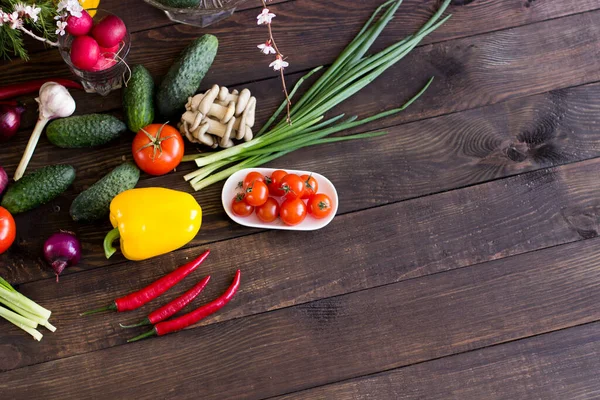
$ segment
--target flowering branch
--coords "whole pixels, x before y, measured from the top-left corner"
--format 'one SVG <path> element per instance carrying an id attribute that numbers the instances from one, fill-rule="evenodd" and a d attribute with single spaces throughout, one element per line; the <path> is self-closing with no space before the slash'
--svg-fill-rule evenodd
<path id="1" fill-rule="evenodd" d="M 290 113 L 291 103 L 285 82 L 284 69 L 288 67 L 289 63 L 285 61 L 283 54 L 279 50 L 273 36 L 271 24 L 272 19 L 277 16 L 273 13 L 271 13 L 267 7 L 266 0 L 262 0 L 263 6 L 263 10 L 257 17 L 258 26 L 263 24 L 267 25 L 269 35 L 269 39 L 264 43 L 257 46 L 261 51 L 265 55 L 275 54 L 276 56 L 274 61 L 269 64 L 275 71 L 279 71 L 287 104 L 287 122 L 291 125 L 291 120 Z"/>
<path id="2" fill-rule="evenodd" d="M 59 46 L 58 41 L 53 41 L 54 35 L 50 33 L 52 16 L 56 21 L 56 30 L 55 35 L 65 35 L 66 20 L 71 16 L 81 17 L 83 8 L 77 0 L 61 0 L 56 3 L 52 0 L 40 0 L 36 3 L 31 3 L 26 5 L 27 1 L 0 1 L 0 55 L 8 58 L 9 52 L 19 55 L 23 59 L 27 60 L 27 53 L 23 46 L 21 32 L 34 39 L 55 47 Z M 40 31 L 41 35 L 34 33 L 34 29 Z"/>

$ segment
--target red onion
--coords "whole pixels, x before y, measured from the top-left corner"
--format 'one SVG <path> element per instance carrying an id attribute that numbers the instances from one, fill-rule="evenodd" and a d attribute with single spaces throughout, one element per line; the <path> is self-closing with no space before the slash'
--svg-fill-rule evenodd
<path id="1" fill-rule="evenodd" d="M 50 236 L 46 241 L 44 245 L 43 251 L 45 259 L 52 267 L 56 275 L 56 279 L 58 283 L 59 276 L 66 267 L 75 265 L 79 262 L 81 254 L 81 246 L 79 241 L 73 233 L 69 232 L 61 231 Z"/>
<path id="2" fill-rule="evenodd" d="M 0 105 L 0 142 L 5 141 L 9 139 L 16 134 L 20 125 L 21 121 L 21 114 L 25 111 L 24 107 L 19 105 L 15 106 L 4 104 Z"/>
<path id="3" fill-rule="evenodd" d="M 9 181 L 7 174 L 3 168 L 1 166 L 0 169 L 0 197 L 6 189 L 8 185 Z"/>

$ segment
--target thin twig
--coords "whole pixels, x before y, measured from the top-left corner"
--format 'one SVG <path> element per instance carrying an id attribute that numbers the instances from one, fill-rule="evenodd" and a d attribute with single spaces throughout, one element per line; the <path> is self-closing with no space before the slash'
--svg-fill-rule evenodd
<path id="1" fill-rule="evenodd" d="M 39 41 L 41 41 L 55 47 L 57 47 L 59 46 L 58 42 L 53 42 L 49 40 L 36 35 L 36 34 L 21 26 L 22 27 L 19 27 L 20 30 L 30 36 Z"/>
<path id="2" fill-rule="evenodd" d="M 286 100 L 287 104 L 287 118 L 286 116 L 287 123 L 291 125 L 291 118 L 290 114 L 291 104 L 291 100 L 290 100 L 286 85 L 284 73 L 284 69 L 283 67 L 279 70 L 282 83 L 282 85 Z M 271 43 L 277 54 L 277 56 L 283 60 L 284 58 L 283 54 L 279 50 L 275 40 L 272 32 L 271 23 L 267 24 L 269 36 L 269 42 Z M 261 0 L 264 8 L 268 8 L 265 0 Z"/>

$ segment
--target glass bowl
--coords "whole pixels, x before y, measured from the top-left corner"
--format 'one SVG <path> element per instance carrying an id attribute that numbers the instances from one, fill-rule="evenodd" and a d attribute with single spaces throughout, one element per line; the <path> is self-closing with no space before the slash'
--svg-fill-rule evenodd
<path id="1" fill-rule="evenodd" d="M 181 8 L 169 7 L 155 0 L 143 0 L 147 3 L 159 9 L 164 11 L 167 16 L 171 21 L 194 26 L 205 27 L 230 16 L 235 12 L 235 8 L 247 0 L 199 0 L 198 6 L 187 8 Z"/>
<path id="2" fill-rule="evenodd" d="M 82 70 L 73 65 L 71 61 L 70 54 L 71 44 L 74 38 L 72 35 L 66 34 L 63 36 L 59 36 L 59 50 L 63 59 L 73 73 L 80 79 L 86 93 L 96 93 L 105 96 L 112 91 L 122 87 L 125 73 L 129 70 L 126 61 L 130 48 L 130 36 L 128 30 L 122 42 L 120 50 L 117 54 L 117 62 L 109 68 L 99 71 L 92 71 Z M 87 12 L 94 10 L 97 11 L 93 18 L 94 23 L 109 15 L 115 15 L 103 9 L 88 9 Z"/>

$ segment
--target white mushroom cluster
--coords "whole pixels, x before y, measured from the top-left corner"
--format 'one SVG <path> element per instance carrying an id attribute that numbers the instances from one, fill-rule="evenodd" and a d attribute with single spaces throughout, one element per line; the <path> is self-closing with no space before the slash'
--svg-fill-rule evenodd
<path id="1" fill-rule="evenodd" d="M 181 134 L 186 136 L 191 142 L 204 144 L 213 148 L 220 147 L 226 148 L 234 145 L 233 139 L 248 141 L 253 138 L 252 128 L 255 121 L 256 98 L 252 96 L 248 89 L 244 89 L 240 92 L 234 90 L 230 93 L 227 88 L 215 85 L 204 94 L 199 94 L 189 98 L 186 107 L 186 111 L 182 116 L 181 121 L 178 125 Z"/>

